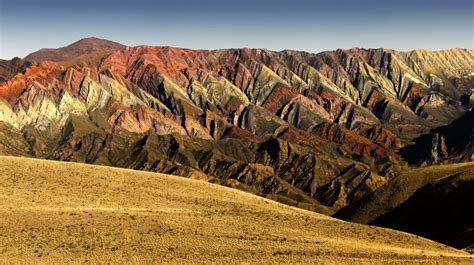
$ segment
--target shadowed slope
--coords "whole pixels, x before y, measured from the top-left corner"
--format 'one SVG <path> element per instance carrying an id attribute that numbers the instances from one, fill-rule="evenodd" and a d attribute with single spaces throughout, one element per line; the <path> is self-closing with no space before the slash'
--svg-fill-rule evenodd
<path id="1" fill-rule="evenodd" d="M 371 222 L 372 225 L 381 226 L 412 233 L 438 241 L 461 249 L 466 248 L 474 252 L 474 239 L 472 235 L 474 228 L 474 200 L 473 196 L 474 192 L 474 170 L 455 174 L 431 182 L 418 189 L 410 198 L 401 205 Z"/>
<path id="2" fill-rule="evenodd" d="M 460 118 L 448 125 L 437 128 L 433 130 L 428 134 L 423 135 L 415 139 L 413 145 L 409 145 L 401 149 L 400 153 L 407 162 L 418 165 L 422 164 L 449 163 L 472 161 L 473 149 L 472 141 L 473 137 L 474 113 L 474 110 L 471 109 Z"/>
<path id="3" fill-rule="evenodd" d="M 474 178 L 474 162 L 466 163 L 428 167 L 408 170 L 371 194 L 354 203 L 339 210 L 334 216 L 346 220 L 366 224 L 372 224 L 397 229 L 424 236 L 447 243 L 460 248 L 473 246 L 473 241 L 468 238 L 473 223 L 472 214 L 474 210 L 472 197 Z"/>

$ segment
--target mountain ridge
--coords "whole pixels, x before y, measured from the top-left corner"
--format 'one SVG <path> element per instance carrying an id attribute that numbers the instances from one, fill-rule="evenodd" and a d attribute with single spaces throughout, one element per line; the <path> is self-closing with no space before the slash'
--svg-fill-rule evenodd
<path id="1" fill-rule="evenodd" d="M 374 47 L 370 48 L 366 47 L 361 47 L 355 46 L 350 48 L 330 50 L 326 50 L 314 52 L 292 49 L 273 50 L 264 48 L 238 47 L 223 48 L 209 49 L 197 49 L 189 47 L 178 47 L 170 45 L 131 45 L 133 46 L 126 45 L 110 40 L 93 36 L 82 38 L 70 44 L 66 45 L 62 47 L 52 48 L 42 48 L 34 52 L 30 53 L 23 58 L 24 60 L 28 60 L 28 57 L 32 57 L 36 53 L 42 51 L 46 51 L 57 50 L 73 46 L 77 44 L 83 43 L 87 43 L 87 46 L 102 46 L 93 43 L 96 42 L 100 42 L 112 44 L 119 47 L 118 49 L 122 49 L 127 47 L 132 48 L 143 47 L 170 48 L 187 50 L 202 51 L 211 51 L 234 50 L 258 50 L 274 52 L 297 52 L 311 54 L 318 54 L 326 52 L 331 52 L 344 51 L 346 52 L 358 50 L 381 50 L 385 52 L 395 52 L 407 54 L 412 53 L 427 52 L 431 52 L 435 53 L 440 52 L 445 52 L 461 50 L 464 51 L 470 51 L 473 49 L 457 47 L 453 48 L 445 48 L 437 50 L 423 49 L 416 48 L 411 50 L 400 51 L 392 48 Z M 45 60 L 51 60 L 50 58 Z"/>

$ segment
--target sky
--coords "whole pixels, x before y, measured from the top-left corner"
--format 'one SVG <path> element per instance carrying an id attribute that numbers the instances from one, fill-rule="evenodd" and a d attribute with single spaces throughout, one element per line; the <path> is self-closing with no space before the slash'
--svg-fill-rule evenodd
<path id="1" fill-rule="evenodd" d="M 374 48 L 384 47 L 400 50 L 424 49 L 437 50 L 451 48 L 473 48 L 473 15 L 473 0 L 362 0 L 355 1 L 331 0 L 320 1 L 316 0 L 241 0 L 237 1 L 225 0 L 114 0 L 107 1 L 95 0 L 66 1 L 58 0 L 0 0 L 0 59 L 10 59 L 15 56 L 21 58 L 41 48 L 53 48 L 65 46 L 85 37 L 98 37 L 118 42 L 129 46 L 142 45 L 186 47 L 197 49 L 239 48 L 244 47 L 275 50 L 290 49 L 317 52 L 351 47 Z"/>

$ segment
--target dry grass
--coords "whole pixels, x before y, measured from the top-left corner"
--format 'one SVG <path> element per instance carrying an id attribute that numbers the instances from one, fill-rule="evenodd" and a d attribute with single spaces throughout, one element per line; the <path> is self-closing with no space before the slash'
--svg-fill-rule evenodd
<path id="1" fill-rule="evenodd" d="M 215 261 L 258 262 L 264 261 L 291 262 L 363 262 L 412 261 L 471 262 L 473 257 L 466 253 L 434 242 L 401 232 L 345 222 L 311 212 L 287 206 L 239 191 L 203 182 L 159 174 L 89 165 L 0 156 L 0 262 L 122 262 L 126 261 L 137 262 L 165 261 L 172 262 L 192 261 L 203 262 Z"/>

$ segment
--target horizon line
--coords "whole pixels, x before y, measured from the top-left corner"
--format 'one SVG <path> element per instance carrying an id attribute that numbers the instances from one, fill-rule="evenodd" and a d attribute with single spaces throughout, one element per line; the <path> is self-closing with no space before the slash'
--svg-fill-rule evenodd
<path id="1" fill-rule="evenodd" d="M 262 47 L 227 47 L 207 49 L 205 48 L 197 48 L 187 47 L 168 45 L 156 45 L 146 44 L 130 45 L 104 38 L 93 36 L 89 36 L 87 37 L 83 37 L 64 46 L 54 47 L 44 47 L 29 53 L 23 57 L 17 56 L 10 57 L 10 59 L 4 58 L 0 58 L 0 60 L 10 61 L 16 58 L 24 60 L 25 58 L 34 53 L 44 50 L 54 50 L 59 49 L 66 48 L 81 41 L 92 39 L 113 42 L 119 45 L 126 46 L 121 49 L 130 48 L 145 47 L 168 48 L 182 49 L 200 51 L 207 51 L 230 50 L 239 50 L 243 49 L 258 50 L 262 50 L 274 52 L 294 51 L 310 53 L 311 54 L 317 54 L 327 52 L 333 52 L 341 50 L 344 51 L 349 51 L 354 49 L 367 50 L 382 50 L 393 51 L 397 52 L 408 53 L 416 51 L 425 51 L 438 52 L 458 49 L 465 50 L 474 50 L 473 48 L 460 47 L 456 47 L 436 49 L 430 49 L 418 48 L 406 50 L 401 50 L 385 47 L 367 47 L 355 46 L 348 48 L 343 48 L 341 47 L 330 50 L 310 51 L 303 49 L 298 49 L 286 48 L 279 50 L 275 50 Z"/>

